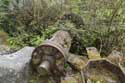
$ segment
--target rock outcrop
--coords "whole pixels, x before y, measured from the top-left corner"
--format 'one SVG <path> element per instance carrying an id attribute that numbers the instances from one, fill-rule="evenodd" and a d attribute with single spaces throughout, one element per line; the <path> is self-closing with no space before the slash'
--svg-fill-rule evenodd
<path id="1" fill-rule="evenodd" d="M 0 83 L 27 83 L 28 79 L 28 77 L 29 73 L 28 75 L 29 70 L 28 65 L 30 61 L 32 52 L 34 49 L 33 47 L 24 47 L 24 48 L 14 53 L 6 55 L 1 55 L 0 58 Z"/>

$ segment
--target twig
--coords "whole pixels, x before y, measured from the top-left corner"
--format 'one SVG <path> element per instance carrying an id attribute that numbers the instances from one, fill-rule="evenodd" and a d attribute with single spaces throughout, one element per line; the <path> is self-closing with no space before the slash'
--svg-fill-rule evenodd
<path id="1" fill-rule="evenodd" d="M 85 79 L 83 71 L 82 70 L 80 71 L 82 82 L 83 83 L 85 83 Z"/>

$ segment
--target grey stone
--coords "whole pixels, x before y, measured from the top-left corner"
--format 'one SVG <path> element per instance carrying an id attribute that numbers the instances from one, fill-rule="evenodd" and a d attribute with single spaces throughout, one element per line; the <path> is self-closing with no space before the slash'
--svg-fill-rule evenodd
<path id="1" fill-rule="evenodd" d="M 30 61 L 32 52 L 34 49 L 34 47 L 24 47 L 24 48 L 14 53 L 6 55 L 1 55 L 0 58 L 0 83 L 27 83 L 28 79 L 28 71 L 29 67 L 28 69 L 29 65 L 28 67 Z"/>

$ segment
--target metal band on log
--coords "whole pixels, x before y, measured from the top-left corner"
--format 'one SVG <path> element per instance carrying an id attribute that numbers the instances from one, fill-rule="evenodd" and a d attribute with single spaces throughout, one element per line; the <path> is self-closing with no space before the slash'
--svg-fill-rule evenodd
<path id="1" fill-rule="evenodd" d="M 39 46 L 33 51 L 32 56 L 31 63 L 34 68 L 41 74 L 48 73 L 48 74 L 51 73 L 62 72 L 64 67 L 63 67 L 65 62 L 67 61 L 65 60 L 67 57 L 71 44 L 71 38 L 68 32 L 67 31 L 59 30 L 61 31 L 57 31 L 53 36 L 51 39 L 47 40 Z"/>

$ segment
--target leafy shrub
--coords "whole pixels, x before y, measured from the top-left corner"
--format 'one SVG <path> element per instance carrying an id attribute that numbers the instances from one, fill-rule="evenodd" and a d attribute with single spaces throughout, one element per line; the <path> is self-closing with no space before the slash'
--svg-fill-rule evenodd
<path id="1" fill-rule="evenodd" d="M 16 48 L 17 49 L 23 47 L 27 45 L 30 46 L 36 46 L 40 44 L 46 39 L 51 37 L 54 32 L 60 29 L 64 29 L 69 31 L 71 34 L 73 39 L 71 49 L 70 51 L 81 55 L 86 55 L 85 48 L 90 46 L 94 46 L 98 48 L 98 49 L 103 55 L 107 55 L 113 50 L 122 50 L 125 46 L 124 42 L 125 40 L 125 27 L 124 29 L 125 18 L 124 14 L 125 14 L 124 8 L 125 2 L 122 1 L 124 0 L 115 0 L 117 1 L 111 0 L 96 0 L 93 2 L 90 0 L 70 0 L 65 3 L 61 0 L 58 3 L 58 0 L 48 0 L 50 2 L 47 3 L 46 0 L 41 0 L 37 0 L 38 2 L 33 3 L 31 2 L 36 0 L 26 0 L 24 1 L 29 1 L 24 4 L 20 3 L 24 0 L 14 0 L 9 4 L 10 0 L 0 0 L 0 28 L 6 32 L 7 32 L 10 38 L 8 40 L 12 48 Z M 67 13 L 72 12 L 80 16 L 84 20 L 85 26 L 82 27 L 78 29 L 74 26 L 74 24 L 69 21 L 67 21 L 64 23 L 60 21 L 60 17 L 65 13 L 69 12 Z M 67 8 L 69 9 L 64 9 Z"/>

